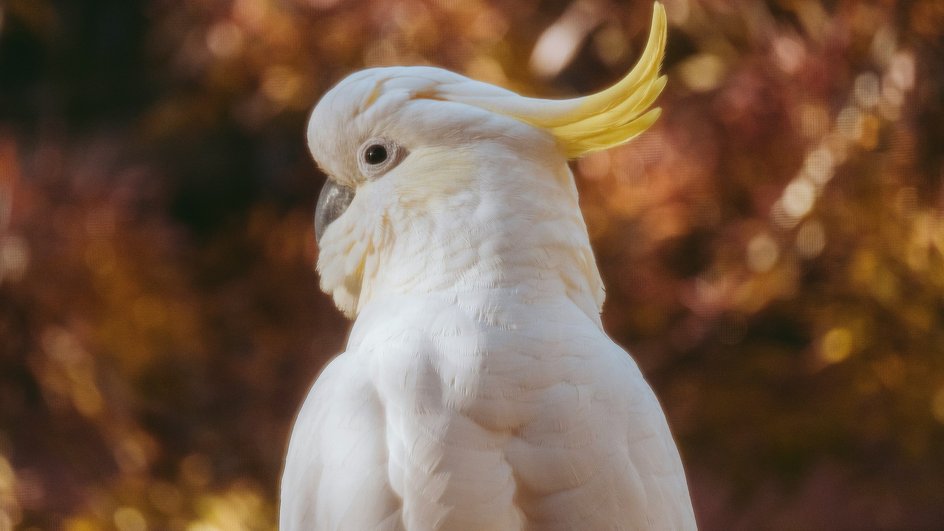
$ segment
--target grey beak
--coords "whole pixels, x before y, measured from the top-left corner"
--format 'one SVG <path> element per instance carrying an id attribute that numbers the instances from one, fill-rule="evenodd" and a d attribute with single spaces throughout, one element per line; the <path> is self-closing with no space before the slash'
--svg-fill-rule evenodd
<path id="1" fill-rule="evenodd" d="M 333 221 L 343 214 L 354 198 L 355 192 L 353 188 L 341 185 L 329 178 L 325 183 L 319 195 L 315 212 L 315 227 L 316 241 L 319 243 L 324 232 Z"/>

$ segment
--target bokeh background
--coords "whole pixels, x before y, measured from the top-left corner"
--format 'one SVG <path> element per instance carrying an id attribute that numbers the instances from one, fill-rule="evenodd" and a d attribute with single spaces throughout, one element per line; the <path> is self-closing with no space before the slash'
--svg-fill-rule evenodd
<path id="1" fill-rule="evenodd" d="M 311 211 L 323 178 L 306 153 L 303 134 L 308 111 L 322 93 L 349 72 L 370 65 L 435 64 L 532 95 L 563 98 L 603 88 L 631 68 L 645 41 L 652 9 L 648 0 L 6 0 L 0 4 L 0 529 L 259 530 L 276 526 L 278 475 L 291 421 L 320 366 L 342 348 L 349 324 L 317 288 Z M 670 25 L 662 119 L 636 142 L 574 163 L 584 211 L 608 291 L 604 326 L 637 359 L 663 402 L 687 466 L 697 516 L 703 529 L 941 529 L 944 522 L 944 2 L 937 0 L 666 0 Z"/>

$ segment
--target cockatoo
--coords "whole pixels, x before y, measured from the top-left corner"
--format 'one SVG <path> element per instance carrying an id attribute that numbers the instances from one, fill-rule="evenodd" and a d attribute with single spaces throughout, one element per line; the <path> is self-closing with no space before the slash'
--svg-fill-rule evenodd
<path id="1" fill-rule="evenodd" d="M 345 351 L 328 364 L 312 387 L 293 427 L 281 484 L 280 526 L 284 530 L 543 530 L 694 529 L 695 521 L 681 461 L 659 403 L 631 357 L 603 332 L 600 316 L 604 293 L 567 160 L 629 141 L 656 121 L 659 109 L 648 110 L 666 83 L 658 74 L 667 35 L 664 8 L 656 3 L 649 42 L 638 65 L 616 85 L 595 95 L 569 100 L 534 99 L 433 67 L 372 68 L 348 76 L 324 96 L 311 115 L 307 137 L 312 156 L 328 177 L 315 211 L 320 286 L 354 322 Z"/>

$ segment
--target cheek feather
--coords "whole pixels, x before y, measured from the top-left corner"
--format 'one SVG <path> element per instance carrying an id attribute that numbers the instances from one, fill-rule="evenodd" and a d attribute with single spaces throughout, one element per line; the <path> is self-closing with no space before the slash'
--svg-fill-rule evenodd
<path id="1" fill-rule="evenodd" d="M 402 213 L 407 216 L 413 216 L 423 212 L 437 211 L 448 205 L 449 200 L 474 186 L 474 157 L 472 153 L 454 148 L 443 148 L 414 154 L 415 159 L 403 164 L 396 173 L 393 190 Z"/>
<path id="2" fill-rule="evenodd" d="M 375 243 L 377 236 L 371 229 L 379 224 L 372 221 L 376 217 L 369 215 L 369 209 L 364 209 L 363 197 L 355 197 L 348 211 L 328 227 L 321 240 L 317 266 L 321 289 L 332 296 L 339 309 L 348 317 L 353 317 L 357 311 L 357 302 L 360 298 L 365 270 L 365 262 L 377 247 Z"/>

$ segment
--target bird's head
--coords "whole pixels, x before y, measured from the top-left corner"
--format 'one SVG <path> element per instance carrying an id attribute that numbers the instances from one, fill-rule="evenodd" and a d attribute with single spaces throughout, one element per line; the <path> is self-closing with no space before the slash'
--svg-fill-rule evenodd
<path id="1" fill-rule="evenodd" d="M 441 69 L 429 67 L 372 68 L 350 75 L 324 95 L 311 114 L 306 138 L 313 157 L 328 177 L 318 200 L 314 224 L 320 249 L 318 264 L 322 287 L 346 315 L 354 316 L 377 289 L 377 278 L 387 277 L 404 289 L 443 280 L 430 264 L 446 264 L 462 270 L 454 274 L 469 277 L 467 267 L 496 268 L 503 245 L 524 246 L 523 236 L 529 222 L 540 232 L 545 212 L 557 209 L 556 218 L 571 221 L 577 234 L 568 236 L 566 226 L 546 231 L 562 233 L 549 239 L 569 238 L 590 253 L 567 160 L 629 141 L 650 126 L 658 117 L 659 109 L 649 109 L 666 82 L 658 75 L 667 36 L 664 8 L 656 2 L 649 41 L 640 61 L 624 79 L 601 93 L 569 100 L 549 100 L 530 98 Z M 596 304 L 602 304 L 602 292 L 592 253 L 579 259 L 590 278 L 588 287 Z M 513 236 L 502 227 L 514 225 L 517 215 L 519 230 Z M 545 239 L 534 245 L 558 245 Z"/>

